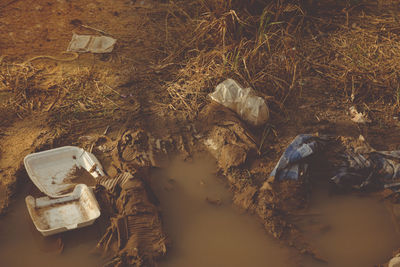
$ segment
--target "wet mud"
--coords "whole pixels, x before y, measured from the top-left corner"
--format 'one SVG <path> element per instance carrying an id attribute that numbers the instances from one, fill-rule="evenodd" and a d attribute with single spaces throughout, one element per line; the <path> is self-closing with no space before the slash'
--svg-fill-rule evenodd
<path id="1" fill-rule="evenodd" d="M 25 175 L 21 189 L 9 214 L 0 221 L 5 242 L 1 244 L 0 256 L 8 266 L 20 266 L 26 262 L 9 252 L 27 250 L 26 260 L 40 266 L 69 266 L 178 266 L 299 266 L 321 267 L 364 266 L 387 262 L 400 244 L 394 221 L 389 210 L 377 195 L 338 194 L 323 184 L 304 184 L 292 182 L 268 183 L 266 179 L 268 167 L 260 168 L 241 169 L 248 159 L 240 165 L 219 164 L 214 157 L 206 152 L 190 157 L 185 161 L 180 157 L 165 164 L 163 168 L 154 168 L 156 158 L 165 158 L 165 151 L 150 143 L 156 140 L 149 135 L 142 135 L 140 130 L 125 131 L 118 140 L 108 139 L 100 144 L 111 148 L 101 151 L 100 145 L 94 147 L 95 153 L 104 163 L 106 173 L 117 172 L 114 176 L 98 177 L 95 193 L 101 208 L 102 216 L 93 226 L 65 233 L 44 239 L 35 228 L 26 209 L 23 198 L 30 193 L 36 197 L 41 195 Z M 237 135 L 230 140 L 244 147 Z"/>

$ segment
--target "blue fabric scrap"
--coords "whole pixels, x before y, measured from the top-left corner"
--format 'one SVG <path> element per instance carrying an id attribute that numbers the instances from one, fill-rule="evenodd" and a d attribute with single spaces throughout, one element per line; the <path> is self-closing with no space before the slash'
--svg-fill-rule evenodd
<path id="1" fill-rule="evenodd" d="M 357 153 L 350 149 L 349 149 L 344 152 L 345 161 L 343 161 L 343 165 L 338 168 L 331 180 L 339 185 L 345 186 L 347 185 L 362 189 L 372 186 L 377 186 L 383 188 L 400 188 L 400 151 L 375 151 L 367 153 Z"/>
<path id="2" fill-rule="evenodd" d="M 308 169 L 309 165 L 305 159 L 312 155 L 322 151 L 324 145 L 328 139 L 327 137 L 323 136 L 320 137 L 308 134 L 301 134 L 297 136 L 287 148 L 279 160 L 277 164 L 269 176 L 274 177 L 279 181 L 284 180 L 297 180 L 306 174 Z"/>
<path id="3" fill-rule="evenodd" d="M 388 151 L 356 152 L 357 148 L 346 148 L 339 154 L 333 155 L 335 164 L 333 164 L 333 172 L 330 180 L 341 186 L 349 186 L 354 188 L 363 189 L 372 186 L 377 186 L 380 188 L 391 188 L 400 193 L 400 150 L 396 151 Z M 291 142 L 281 157 L 270 175 L 278 181 L 287 180 L 298 180 L 302 177 L 308 174 L 310 162 L 308 157 L 322 152 L 326 148 L 325 144 L 333 138 L 326 136 L 316 136 L 308 134 L 300 134 Z M 333 159 L 325 159 L 328 161 Z"/>

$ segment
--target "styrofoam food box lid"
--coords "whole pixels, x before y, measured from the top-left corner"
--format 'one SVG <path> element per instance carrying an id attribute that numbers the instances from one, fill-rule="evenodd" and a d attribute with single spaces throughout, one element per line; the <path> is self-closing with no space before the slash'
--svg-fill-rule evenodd
<path id="1" fill-rule="evenodd" d="M 104 172 L 100 163 L 93 154 L 86 151 L 81 148 L 73 146 L 65 146 L 45 151 L 29 154 L 24 159 L 24 164 L 30 178 L 39 189 L 48 196 L 55 198 L 70 195 L 76 184 L 66 180 L 68 176 L 75 167 L 83 168 L 91 174 L 95 178 L 100 176 L 104 176 Z"/>

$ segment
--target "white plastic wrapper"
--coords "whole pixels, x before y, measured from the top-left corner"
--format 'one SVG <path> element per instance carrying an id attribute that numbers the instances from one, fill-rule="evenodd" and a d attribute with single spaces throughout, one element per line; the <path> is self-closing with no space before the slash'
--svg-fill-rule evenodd
<path id="1" fill-rule="evenodd" d="M 254 90 L 251 88 L 247 88 L 243 89 L 237 82 L 231 79 L 228 79 L 216 86 L 215 91 L 209 95 L 211 99 L 222 105 L 231 109 L 237 113 L 242 119 L 251 124 L 255 126 L 259 126 L 264 124 L 268 121 L 269 117 L 269 110 L 263 98 L 256 96 Z"/>
<path id="2" fill-rule="evenodd" d="M 79 35 L 74 33 L 67 49 L 68 52 L 80 52 L 105 53 L 111 53 L 117 40 L 113 38 L 106 36 Z"/>

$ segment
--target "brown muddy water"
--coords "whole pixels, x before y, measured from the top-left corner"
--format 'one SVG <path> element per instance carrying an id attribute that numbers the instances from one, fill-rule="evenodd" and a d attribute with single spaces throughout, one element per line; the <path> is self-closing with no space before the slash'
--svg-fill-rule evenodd
<path id="1" fill-rule="evenodd" d="M 328 264 L 315 266 L 331 266 L 338 267 L 342 266 L 363 267 L 372 266 L 385 263 L 390 259 L 394 251 L 400 248 L 400 236 L 395 226 L 399 222 L 395 222 L 393 217 L 389 210 L 389 206 L 382 201 L 377 197 L 369 196 L 361 194 L 340 195 L 336 194 L 330 194 L 326 185 L 319 185 L 314 191 L 311 199 L 310 208 L 306 211 L 305 216 L 299 217 L 298 224 L 311 244 L 318 249 L 321 256 L 327 260 Z"/>
<path id="2" fill-rule="evenodd" d="M 97 242 L 101 237 L 100 228 L 98 223 L 88 227 L 48 237 L 43 237 L 36 229 L 30 217 L 25 204 L 25 198 L 28 194 L 32 193 L 34 185 L 27 178 L 23 180 L 24 185 L 16 197 L 16 201 L 11 205 L 9 211 L 4 217 L 0 217 L 0 266 L 9 267 L 72 267 L 95 267 L 102 266 L 103 260 L 91 253 Z"/>
<path id="3" fill-rule="evenodd" d="M 180 160 L 174 160 L 167 169 L 152 171 L 151 184 L 160 202 L 165 229 L 171 241 L 171 246 L 166 257 L 160 261 L 159 267 L 216 267 L 227 266 L 278 267 L 282 266 L 333 267 L 365 267 L 386 262 L 390 259 L 392 252 L 400 247 L 400 236 L 396 231 L 390 214 L 383 203 L 376 198 L 357 195 L 341 195 L 329 194 L 327 189 L 322 186 L 314 188 L 310 208 L 294 218 L 311 244 L 316 248 L 327 263 L 321 263 L 300 254 L 267 235 L 260 222 L 253 216 L 243 213 L 232 205 L 232 196 L 222 178 L 218 178 L 215 173 L 216 167 L 214 161 L 205 156 L 198 156 L 191 162 L 184 162 Z M 26 178 L 22 187 L 6 216 L 0 218 L 0 266 L 15 267 L 35 266 L 42 267 L 64 266 L 91 267 L 102 266 L 105 260 L 90 253 L 101 236 L 102 229 L 99 222 L 89 227 L 45 238 L 35 229 L 26 208 L 24 198 L 32 192 L 33 184 Z"/>
<path id="4" fill-rule="evenodd" d="M 166 258 L 160 262 L 159 267 L 247 266 L 274 266 L 347 267 L 365 267 L 386 262 L 391 258 L 392 251 L 400 247 L 400 236 L 396 231 L 389 212 L 378 199 L 353 195 L 330 195 L 324 187 L 318 187 L 312 197 L 310 209 L 295 218 L 307 238 L 329 263 L 318 262 L 283 245 L 266 234 L 260 222 L 253 216 L 241 212 L 232 205 L 232 195 L 221 180 L 215 176 L 216 165 L 213 161 L 200 156 L 192 162 L 173 161 L 168 169 L 153 171 L 151 182 L 153 189 L 160 202 L 165 229 L 171 241 L 171 247 Z"/>

